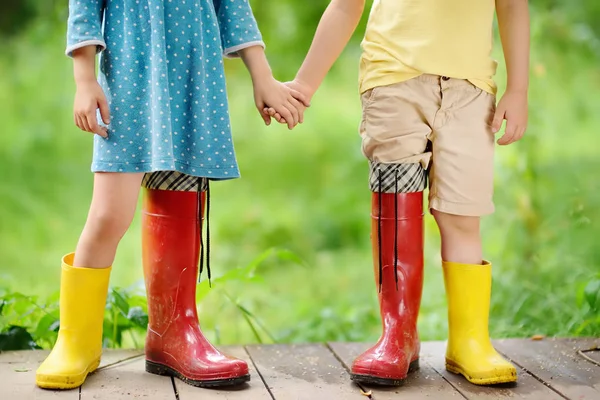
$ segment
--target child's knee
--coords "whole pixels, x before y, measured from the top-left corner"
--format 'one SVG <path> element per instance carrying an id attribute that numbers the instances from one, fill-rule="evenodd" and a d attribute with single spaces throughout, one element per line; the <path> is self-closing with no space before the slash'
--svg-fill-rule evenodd
<path id="1" fill-rule="evenodd" d="M 113 242 L 118 242 L 123 237 L 130 225 L 132 220 L 132 216 L 110 210 L 93 210 L 89 215 L 86 227 L 93 236 L 98 240 Z"/>
<path id="2" fill-rule="evenodd" d="M 442 235 L 446 234 L 467 235 L 479 235 L 480 225 L 480 217 L 454 215 L 441 212 L 436 210 L 432 210 L 432 213 L 435 218 Z"/>

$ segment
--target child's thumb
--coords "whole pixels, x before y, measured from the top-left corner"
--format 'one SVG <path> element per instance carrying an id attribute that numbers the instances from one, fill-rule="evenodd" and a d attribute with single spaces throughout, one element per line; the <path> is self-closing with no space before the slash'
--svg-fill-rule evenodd
<path id="1" fill-rule="evenodd" d="M 502 122 L 504 118 L 505 112 L 502 108 L 498 108 L 495 113 L 492 123 L 492 132 L 497 133 L 500 129 L 502 125 Z"/>

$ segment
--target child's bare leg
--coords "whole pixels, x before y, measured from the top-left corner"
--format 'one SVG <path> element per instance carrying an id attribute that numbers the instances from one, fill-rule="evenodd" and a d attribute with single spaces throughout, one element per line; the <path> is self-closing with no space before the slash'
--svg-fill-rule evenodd
<path id="1" fill-rule="evenodd" d="M 452 262 L 476 265 L 482 263 L 482 249 L 480 231 L 480 218 L 476 217 L 455 215 L 445 213 L 434 210 L 432 212 L 440 230 L 442 248 L 441 246 L 442 260 Z"/>
<path id="2" fill-rule="evenodd" d="M 139 194 L 143 173 L 95 173 L 93 197 L 85 226 L 79 240 L 75 254 L 74 267 L 105 268 L 112 265 L 115 257 L 117 247 L 121 239 L 129 227 L 134 216 Z"/>

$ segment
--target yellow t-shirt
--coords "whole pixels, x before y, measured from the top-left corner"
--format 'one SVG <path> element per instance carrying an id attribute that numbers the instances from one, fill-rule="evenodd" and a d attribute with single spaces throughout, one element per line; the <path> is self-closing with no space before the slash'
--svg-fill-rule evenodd
<path id="1" fill-rule="evenodd" d="M 495 7 L 495 0 L 375 0 L 370 13 L 365 36 L 362 43 L 363 51 L 360 62 L 360 93 L 375 87 L 389 85 L 413 78 L 422 74 L 431 74 L 467 80 L 483 90 L 495 94 L 497 89 L 493 77 L 496 72 L 497 62 L 491 58 L 493 42 L 493 22 Z"/>

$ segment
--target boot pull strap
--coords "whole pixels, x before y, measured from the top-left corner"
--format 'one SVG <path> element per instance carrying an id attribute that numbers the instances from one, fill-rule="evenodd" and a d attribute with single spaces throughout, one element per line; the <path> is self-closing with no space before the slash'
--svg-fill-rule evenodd
<path id="1" fill-rule="evenodd" d="M 201 195 L 204 181 L 205 178 L 198 178 L 197 207 L 197 217 L 199 228 L 200 253 L 199 266 L 198 282 L 201 282 L 201 277 L 204 267 L 204 253 L 203 229 L 202 218 L 203 217 L 202 210 L 202 199 Z M 207 219 L 206 227 L 207 231 L 206 238 L 206 260 L 207 272 L 209 283 L 209 287 L 212 287 L 211 281 L 210 258 L 210 188 L 208 179 L 206 179 L 206 221 Z"/>
<path id="2" fill-rule="evenodd" d="M 394 265 L 394 273 L 396 289 L 398 292 L 398 274 L 397 270 L 398 258 L 398 249 L 397 245 L 398 241 L 398 170 L 396 167 L 395 172 L 395 180 L 394 203 Z"/>
<path id="3" fill-rule="evenodd" d="M 206 187 L 207 185 L 206 194 L 206 220 L 207 234 L 206 232 L 207 249 L 206 253 L 207 257 L 207 272 L 209 283 L 209 287 L 212 287 L 211 279 L 210 258 L 210 196 L 210 186 L 209 181 L 210 180 L 206 179 Z"/>
<path id="4" fill-rule="evenodd" d="M 382 225 L 382 176 L 381 169 L 378 168 L 378 213 L 378 250 L 379 272 L 379 291 L 381 294 L 383 281 L 383 276 L 382 253 L 381 249 L 382 243 L 382 231 L 381 233 Z"/>

